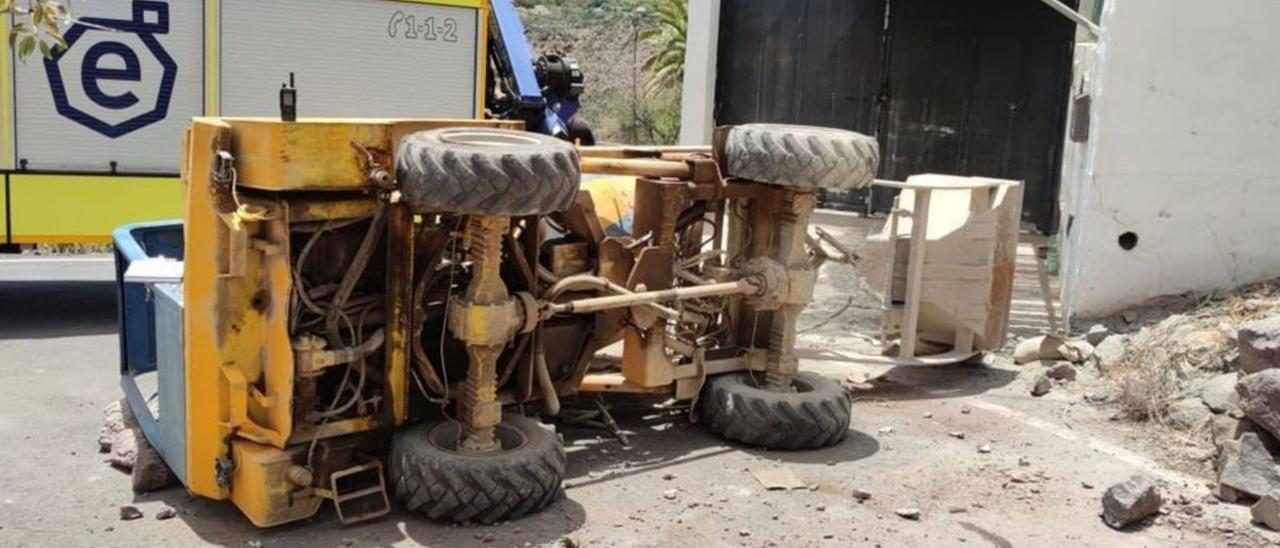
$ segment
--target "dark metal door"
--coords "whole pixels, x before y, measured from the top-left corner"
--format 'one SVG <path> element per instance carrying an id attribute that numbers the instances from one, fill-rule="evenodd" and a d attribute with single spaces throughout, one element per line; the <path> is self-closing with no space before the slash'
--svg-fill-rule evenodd
<path id="1" fill-rule="evenodd" d="M 988 0 L 968 2 L 938 0 L 722 0 L 716 119 L 721 124 L 756 122 L 797 123 L 841 127 L 877 136 L 882 148 L 881 178 L 901 180 L 913 174 L 932 172 L 1025 180 L 1024 218 L 1046 232 L 1053 230 L 1074 34 L 1073 25 L 1041 3 L 1027 0 Z M 870 209 L 885 210 L 892 204 L 892 194 L 878 189 L 867 198 Z"/>

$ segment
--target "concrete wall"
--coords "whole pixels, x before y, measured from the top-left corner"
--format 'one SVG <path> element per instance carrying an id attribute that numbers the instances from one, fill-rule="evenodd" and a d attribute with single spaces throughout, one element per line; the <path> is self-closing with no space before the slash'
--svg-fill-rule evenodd
<path id="1" fill-rule="evenodd" d="M 1086 189 L 1092 142 L 1088 138 L 1088 130 L 1093 78 L 1097 59 L 1097 42 L 1077 42 L 1073 55 L 1074 75 L 1068 98 L 1068 108 L 1066 130 L 1062 152 L 1062 170 L 1059 193 L 1059 210 L 1061 217 L 1057 237 L 1060 254 L 1060 286 L 1064 307 L 1069 305 L 1065 295 L 1073 295 L 1080 271 L 1071 269 L 1078 261 L 1079 249 L 1070 238 L 1081 233 L 1075 227 L 1076 219 L 1082 207 L 1083 193 Z M 1073 130 L 1078 125 L 1086 126 Z"/>
<path id="2" fill-rule="evenodd" d="M 1081 176 L 1062 183 L 1072 186 L 1073 205 L 1063 222 L 1065 234 L 1063 301 L 1069 315 L 1079 317 L 1099 316 L 1157 295 L 1228 288 L 1280 275 L 1280 86 L 1280 2 L 1273 0 L 1236 0 L 1206 4 L 1200 0 L 1114 0 L 1106 3 L 1091 86 L 1092 104 L 1089 143 Z M 1118 244 L 1126 232 L 1136 236 L 1136 245 L 1127 251 Z"/>
<path id="3" fill-rule="evenodd" d="M 717 52 L 721 0 L 688 0 L 688 19 L 682 101 L 680 145 L 710 145 L 712 137 L 717 67 Z"/>

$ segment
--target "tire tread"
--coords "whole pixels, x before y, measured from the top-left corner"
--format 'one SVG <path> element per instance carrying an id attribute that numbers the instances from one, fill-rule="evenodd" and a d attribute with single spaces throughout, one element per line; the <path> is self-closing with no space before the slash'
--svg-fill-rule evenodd
<path id="1" fill-rule="evenodd" d="M 462 523 L 472 521 L 486 524 L 515 519 L 548 506 L 559 497 L 567 459 L 563 447 L 554 433 L 541 432 L 541 436 L 550 436 L 550 440 L 531 441 L 526 447 L 529 451 L 518 451 L 489 458 L 461 458 L 435 447 L 428 441 L 429 425 L 422 425 L 397 433 L 393 440 L 389 460 L 397 497 L 411 510 L 432 519 Z M 508 417 L 504 421 L 522 423 L 518 425 L 529 436 L 528 427 L 541 429 L 533 419 Z"/>
<path id="2" fill-rule="evenodd" d="M 815 388 L 807 392 L 787 393 L 775 393 L 752 387 L 743 381 L 744 373 L 734 373 L 717 376 L 709 381 L 700 400 L 699 414 L 708 429 L 727 439 L 766 448 L 795 450 L 825 447 L 839 443 L 844 437 L 849 427 L 851 415 L 851 399 L 847 391 L 831 380 L 813 373 L 801 372 L 796 376 Z"/>
<path id="3" fill-rule="evenodd" d="M 839 190 L 863 188 L 871 184 L 878 169 L 880 158 L 877 141 L 868 136 L 838 129 L 772 124 L 746 124 L 733 127 L 730 131 L 724 151 L 728 175 L 758 182 L 794 187 Z"/>
<path id="4" fill-rule="evenodd" d="M 537 142 L 526 146 L 482 148 L 456 145 L 441 139 L 450 129 L 446 128 L 415 133 L 402 139 L 397 154 L 397 179 L 405 201 L 416 214 L 438 213 L 515 216 L 520 215 L 543 215 L 568 209 L 577 193 L 580 182 L 579 154 L 571 145 L 550 137 L 524 132 L 512 132 Z M 502 133 L 508 130 L 482 130 Z M 467 129 L 471 133 L 481 130 Z"/>

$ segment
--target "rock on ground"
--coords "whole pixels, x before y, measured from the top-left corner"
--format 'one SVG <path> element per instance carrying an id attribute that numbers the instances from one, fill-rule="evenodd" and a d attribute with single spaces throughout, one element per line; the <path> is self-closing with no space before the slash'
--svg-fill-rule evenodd
<path id="1" fill-rule="evenodd" d="M 1165 411 L 1168 424 L 1175 429 L 1186 431 L 1194 430 L 1204 425 L 1212 417 L 1212 413 L 1199 397 L 1191 397 L 1176 401 L 1168 406 Z"/>
<path id="2" fill-rule="evenodd" d="M 1104 341 L 1110 334 L 1109 328 L 1101 324 L 1093 324 L 1088 330 L 1085 336 L 1085 340 L 1095 347 Z"/>
<path id="3" fill-rule="evenodd" d="M 1214 413 L 1225 413 L 1235 408 L 1239 402 L 1239 394 L 1234 390 L 1239 378 L 1237 373 L 1233 372 L 1212 377 L 1204 383 L 1200 393 L 1201 398 L 1206 406 Z"/>
<path id="4" fill-rule="evenodd" d="M 1260 372 L 1247 375 L 1240 379 L 1235 388 L 1240 398 L 1240 406 L 1251 421 L 1263 428 L 1274 436 L 1280 437 L 1280 369 L 1269 369 Z"/>
<path id="5" fill-rule="evenodd" d="M 1022 341 L 1016 346 L 1013 357 L 1016 364 L 1024 364 L 1040 360 L 1054 360 L 1063 358 L 1060 349 L 1065 341 L 1060 337 L 1053 335 L 1045 335 L 1037 337 L 1032 337 Z"/>
<path id="6" fill-rule="evenodd" d="M 1053 363 L 1044 373 L 1051 379 L 1065 381 L 1075 381 L 1077 377 L 1077 372 L 1075 367 L 1072 363 L 1065 361 Z"/>
<path id="7" fill-rule="evenodd" d="M 1094 346 L 1083 340 L 1076 341 L 1068 341 L 1061 344 L 1058 349 L 1058 354 L 1064 359 L 1073 363 L 1081 364 L 1092 357 L 1095 351 Z"/>
<path id="8" fill-rule="evenodd" d="M 1238 350 L 1239 354 L 1237 362 L 1239 368 L 1243 373 L 1248 374 L 1280 366 L 1280 314 L 1268 318 L 1247 323 L 1238 330 Z"/>
<path id="9" fill-rule="evenodd" d="M 156 449 L 145 439 L 145 435 L 139 429 L 131 429 L 135 432 L 136 448 L 135 459 L 131 471 L 132 488 L 135 493 L 145 493 L 160 490 L 177 484 L 178 480 Z"/>
<path id="10" fill-rule="evenodd" d="M 1126 338 L 1123 349 L 1107 348 L 1097 352 L 1104 355 L 1098 360 L 1106 369 L 1119 366 L 1119 360 L 1133 361 L 1123 365 L 1138 368 L 1165 369 L 1170 367 L 1219 372 L 1224 369 L 1225 357 L 1230 350 L 1227 338 L 1222 333 L 1214 320 L 1175 314 Z M 1113 336 L 1103 341 L 1102 346 L 1112 345 Z"/>
<path id="11" fill-rule="evenodd" d="M 908 520 L 919 520 L 921 515 L 921 509 L 914 507 L 905 507 L 896 509 L 895 512 L 898 516 Z"/>
<path id="12" fill-rule="evenodd" d="M 130 412 L 126 418 L 125 400 L 121 399 L 107 404 L 103 410 L 103 423 L 99 429 L 98 440 L 100 452 L 106 453 L 111 451 L 113 440 L 116 435 L 130 426 L 129 421 L 137 423 Z"/>
<path id="13" fill-rule="evenodd" d="M 115 433 L 112 438 L 109 461 L 111 465 L 125 471 L 131 471 L 135 464 L 137 456 L 138 438 L 144 435 L 136 428 L 126 428 Z"/>
<path id="14" fill-rule="evenodd" d="M 1273 491 L 1280 490 L 1280 469 L 1261 437 L 1264 433 L 1244 432 L 1238 440 L 1225 441 L 1218 462 L 1218 482 L 1237 491 L 1255 497 L 1260 497 Z"/>
<path id="15" fill-rule="evenodd" d="M 137 507 L 130 505 L 124 505 L 119 508 L 120 516 L 120 520 L 126 521 L 135 520 L 143 517 L 143 513 Z"/>
<path id="16" fill-rule="evenodd" d="M 1108 337 L 1094 348 L 1094 357 L 1098 364 L 1104 368 L 1114 365 L 1124 354 L 1129 340 L 1127 336 L 1119 335 L 1114 335 Z"/>
<path id="17" fill-rule="evenodd" d="M 1245 496 L 1232 488 L 1223 484 L 1217 484 L 1211 487 L 1211 495 L 1224 502 L 1231 503 L 1237 503 Z"/>
<path id="18" fill-rule="evenodd" d="M 113 435 L 110 455 L 108 461 L 112 466 L 130 473 L 133 492 L 142 493 L 160 490 L 177 484 L 178 480 L 159 453 L 148 441 L 138 425 L 134 423 Z"/>
<path id="19" fill-rule="evenodd" d="M 1124 481 L 1116 484 L 1107 489 L 1102 499 L 1104 523 L 1113 528 L 1120 529 L 1137 522 L 1158 512 L 1163 502 L 1154 479 L 1147 474 L 1137 474 Z"/>
<path id="20" fill-rule="evenodd" d="M 1042 373 L 1035 380 L 1030 392 L 1031 396 L 1039 397 L 1048 394 L 1052 389 L 1052 382 L 1047 375 Z"/>
<path id="21" fill-rule="evenodd" d="M 1241 419 L 1226 415 L 1217 415 L 1211 419 L 1211 438 L 1217 452 L 1221 453 L 1224 449 L 1224 445 L 1228 442 L 1238 440 L 1244 432 L 1257 432 L 1261 431 L 1246 418 Z"/>
<path id="22" fill-rule="evenodd" d="M 1214 371 L 1222 370 L 1226 362 L 1225 357 L 1228 350 L 1227 339 L 1217 327 L 1207 327 L 1202 323 L 1189 321 L 1174 328 L 1168 339 L 1172 346 L 1170 350 L 1172 355 L 1177 355 L 1188 364 L 1201 370 Z"/>
<path id="23" fill-rule="evenodd" d="M 1259 499 L 1251 508 L 1251 513 L 1253 521 L 1264 525 L 1268 528 L 1276 531 L 1280 531 L 1280 492 L 1272 492 Z"/>

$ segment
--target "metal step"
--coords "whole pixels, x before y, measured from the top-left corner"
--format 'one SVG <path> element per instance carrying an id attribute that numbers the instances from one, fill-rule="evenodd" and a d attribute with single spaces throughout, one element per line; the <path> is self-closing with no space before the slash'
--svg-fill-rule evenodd
<path id="1" fill-rule="evenodd" d="M 391 510 L 386 490 L 382 462 L 374 460 L 367 463 L 344 469 L 331 474 L 330 479 L 331 494 L 339 520 L 344 526 L 372 520 L 387 515 Z"/>

